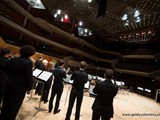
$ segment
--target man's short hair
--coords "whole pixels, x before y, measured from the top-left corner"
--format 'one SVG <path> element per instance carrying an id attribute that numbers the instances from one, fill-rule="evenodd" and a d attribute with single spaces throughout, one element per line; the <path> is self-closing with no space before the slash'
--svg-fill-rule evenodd
<path id="1" fill-rule="evenodd" d="M 104 77 L 108 79 L 112 79 L 114 75 L 114 74 L 113 70 L 109 69 L 108 68 L 105 72 Z"/>
<path id="2" fill-rule="evenodd" d="M 81 69 L 85 69 L 86 65 L 86 62 L 85 61 L 81 61 L 80 63 L 80 67 Z"/>
<path id="3" fill-rule="evenodd" d="M 43 56 L 39 56 L 38 59 L 44 58 L 43 57 Z"/>
<path id="4" fill-rule="evenodd" d="M 59 66 L 62 66 L 64 63 L 65 62 L 59 62 Z"/>
<path id="5" fill-rule="evenodd" d="M 34 55 L 35 51 L 36 53 L 36 50 L 33 46 L 29 45 L 25 45 L 20 48 L 20 52 L 21 56 L 26 57 L 26 58 L 31 56 Z"/>
<path id="6" fill-rule="evenodd" d="M 1 56 L 4 56 L 12 52 L 11 51 L 11 50 L 7 48 L 2 48 L 1 51 Z"/>

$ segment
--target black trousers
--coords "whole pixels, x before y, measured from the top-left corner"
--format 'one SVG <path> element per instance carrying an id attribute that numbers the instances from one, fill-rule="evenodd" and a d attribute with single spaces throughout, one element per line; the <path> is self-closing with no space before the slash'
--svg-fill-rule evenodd
<path id="1" fill-rule="evenodd" d="M 47 102 L 48 101 L 48 97 L 51 85 L 52 81 L 53 80 L 49 80 L 44 84 L 44 88 L 42 96 L 42 101 Z"/>
<path id="2" fill-rule="evenodd" d="M 54 113 L 55 112 L 58 110 L 59 106 L 59 104 L 63 90 L 63 85 L 61 85 L 53 84 L 52 89 L 51 96 L 49 102 L 49 112 L 51 112 L 53 107 L 53 101 L 56 94 L 57 96 L 56 97 L 56 101 L 54 109 Z"/>
<path id="3" fill-rule="evenodd" d="M 3 99 L 5 86 L 4 84 L 1 85 L 0 83 L 0 105 Z"/>
<path id="4" fill-rule="evenodd" d="M 97 112 L 93 111 L 92 116 L 92 120 L 100 120 L 101 117 L 101 120 L 110 120 L 110 117 L 109 117 L 105 115 L 103 115 Z"/>
<path id="5" fill-rule="evenodd" d="M 67 111 L 65 120 L 70 120 L 70 115 L 71 117 L 72 110 L 75 100 L 76 99 L 77 99 L 76 106 L 75 120 L 79 120 L 80 115 L 80 111 L 83 98 L 83 89 L 82 91 L 78 91 L 74 88 L 72 88 L 70 95 L 68 109 Z"/>
<path id="6" fill-rule="evenodd" d="M 9 94 L 5 93 L 4 96 L 2 109 L 0 117 L 0 120 L 15 120 L 15 119 L 20 108 L 23 102 L 24 96 L 25 98 L 25 93 L 23 94 L 11 94 L 11 93 Z"/>

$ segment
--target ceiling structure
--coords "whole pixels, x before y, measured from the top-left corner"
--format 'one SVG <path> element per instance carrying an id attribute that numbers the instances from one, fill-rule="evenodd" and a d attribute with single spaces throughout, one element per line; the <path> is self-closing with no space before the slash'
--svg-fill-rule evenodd
<path id="1" fill-rule="evenodd" d="M 156 34 L 156 31 L 159 26 L 160 19 L 159 15 L 160 15 L 159 9 L 160 11 L 160 1 L 158 0 L 140 0 L 142 1 L 136 0 L 107 0 L 107 9 L 106 13 L 104 17 L 97 17 L 98 5 L 96 1 L 97 0 L 94 0 L 90 3 L 87 2 L 87 0 L 57 0 L 53 1 L 47 0 L 41 0 L 52 15 L 54 10 L 60 9 L 66 11 L 71 18 L 71 22 L 76 19 L 76 20 L 80 20 L 84 21 L 85 28 L 86 27 L 92 30 L 93 30 L 93 34 L 100 40 L 107 42 L 114 41 L 121 41 L 137 43 L 142 43 L 144 44 L 148 42 L 152 39 L 152 41 L 156 41 L 158 38 L 153 35 L 154 34 Z M 131 21 L 128 25 L 124 25 L 123 20 L 122 22 L 121 18 L 125 13 L 130 12 L 134 12 L 131 10 L 139 10 L 141 13 L 141 21 L 136 23 L 137 22 Z M 149 35 L 152 37 L 147 39 L 143 38 L 144 35 L 148 36 L 148 31 L 149 33 L 150 31 L 153 36 Z M 139 37 L 136 38 L 136 33 L 138 34 L 139 32 Z"/>
<path id="2" fill-rule="evenodd" d="M 157 66 L 158 62 L 154 63 L 156 59 L 159 61 L 160 52 L 159 54 L 160 46 L 160 0 L 107 0 L 106 10 L 104 16 L 97 17 L 98 9 L 100 3 L 97 2 L 100 0 L 93 0 L 89 3 L 85 0 L 41 0 L 45 8 L 46 9 L 38 9 L 34 8 L 25 0 L 1 0 L 0 5 L 0 24 L 1 28 L 0 32 L 3 37 L 9 36 L 14 39 L 9 43 L 14 43 L 18 45 L 25 44 L 31 44 L 35 46 L 39 52 L 43 52 L 43 53 L 61 58 L 68 56 L 72 59 L 76 61 L 86 60 L 89 64 L 93 66 L 99 70 L 103 70 L 109 67 L 116 69 L 125 73 L 142 75 L 143 76 L 147 76 L 151 74 L 148 71 L 146 74 L 139 70 L 135 71 L 124 71 L 130 68 L 127 67 L 122 70 L 115 68 L 121 66 L 119 63 L 124 63 L 124 60 L 133 58 L 132 62 L 136 60 L 138 64 L 143 60 L 154 66 Z M 82 20 L 84 24 L 83 27 L 88 29 L 92 31 L 92 36 L 78 36 L 78 22 Z M 54 13 L 59 9 L 68 14 L 69 18 L 69 22 L 65 23 L 54 17 Z M 134 11 L 139 9 L 140 13 L 140 21 L 136 22 L 133 17 Z M 130 15 L 129 22 L 127 26 L 122 19 L 123 15 L 126 13 Z M 126 61 L 130 64 L 127 65 L 135 66 L 131 61 Z M 32 3 L 33 5 L 36 0 L 33 0 Z"/>

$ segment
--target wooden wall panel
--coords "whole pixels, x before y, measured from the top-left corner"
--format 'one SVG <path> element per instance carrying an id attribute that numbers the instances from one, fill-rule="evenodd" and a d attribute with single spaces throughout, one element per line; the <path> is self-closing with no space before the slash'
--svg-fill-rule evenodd
<path id="1" fill-rule="evenodd" d="M 35 62 L 37 60 L 39 56 L 44 56 L 42 57 L 50 62 L 58 63 L 60 60 L 59 58 L 54 57 L 41 53 L 36 52 L 32 57 Z M 8 44 L 7 45 L 1 37 L 0 38 L 0 46 L 3 47 L 8 47 L 12 52 L 13 54 L 17 53 L 16 54 L 20 55 L 19 50 L 20 48 L 19 47 Z"/>

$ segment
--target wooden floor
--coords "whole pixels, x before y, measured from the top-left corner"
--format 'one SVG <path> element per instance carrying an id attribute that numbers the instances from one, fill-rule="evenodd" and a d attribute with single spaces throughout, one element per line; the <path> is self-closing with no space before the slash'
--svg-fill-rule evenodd
<path id="1" fill-rule="evenodd" d="M 133 94 L 125 92 L 126 93 L 118 93 L 118 94 L 114 100 L 114 113 L 115 111 L 114 118 L 110 119 L 112 120 L 160 120 L 160 103 L 155 102 L 154 100 L 134 93 Z M 65 119 L 66 111 L 68 106 L 68 102 L 70 91 L 70 87 L 69 85 L 65 85 L 64 89 L 60 103 L 60 108 L 61 110 L 59 114 L 48 113 L 48 111 L 41 111 L 37 113 L 34 117 L 32 116 L 36 113 L 36 109 L 33 107 L 38 107 L 39 101 L 39 99 L 36 100 L 32 99 L 31 100 L 27 102 L 28 98 L 29 95 L 26 95 L 22 106 L 17 116 L 17 119 L 15 120 L 63 120 Z M 88 93 L 85 93 L 81 109 L 81 115 L 80 120 L 91 120 L 92 112 L 91 107 L 93 103 L 94 99 L 95 98 L 89 97 L 88 98 Z M 48 108 L 48 103 L 44 104 L 42 101 L 41 108 Z M 75 107 L 74 106 L 72 113 L 71 120 L 74 120 Z M 32 96 L 37 98 L 40 96 L 34 95 Z M 127 117 L 126 115 L 127 113 Z"/>

